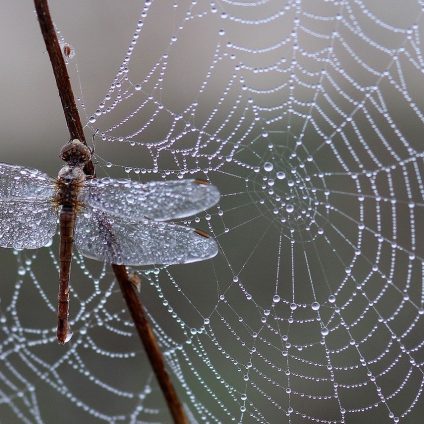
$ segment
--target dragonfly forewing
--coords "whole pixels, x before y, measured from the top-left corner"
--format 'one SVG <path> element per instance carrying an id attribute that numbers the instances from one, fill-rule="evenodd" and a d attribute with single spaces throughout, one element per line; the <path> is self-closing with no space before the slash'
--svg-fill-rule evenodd
<path id="1" fill-rule="evenodd" d="M 47 200 L 53 196 L 54 192 L 54 180 L 44 173 L 38 170 L 10 164 L 0 163 L 0 203 L 10 198 L 25 198 Z"/>
<path id="2" fill-rule="evenodd" d="M 141 221 L 136 222 L 117 216 L 107 214 L 96 208 L 86 208 L 77 218 L 75 237 L 75 245 L 84 256 L 109 263 L 130 265 L 169 264 L 177 264 L 194 262 L 211 258 L 217 254 L 218 248 L 214 239 L 205 237 L 197 233 L 192 228 L 145 219 Z"/>
<path id="3" fill-rule="evenodd" d="M 42 172 L 37 170 L 15 165 L 0 163 L 0 247 L 21 249 L 25 248 L 32 249 L 39 248 L 49 243 L 56 232 L 57 218 L 51 201 L 54 191 L 54 180 Z"/>
<path id="4" fill-rule="evenodd" d="M 128 180 L 118 180 L 106 178 L 87 181 L 81 195 L 81 201 L 86 204 L 102 210 L 107 213 L 127 218 L 134 222 L 148 218 L 159 221 L 183 218 L 194 215 L 211 207 L 219 201 L 220 195 L 216 187 L 199 180 L 156 181 L 143 184 L 139 182 Z"/>

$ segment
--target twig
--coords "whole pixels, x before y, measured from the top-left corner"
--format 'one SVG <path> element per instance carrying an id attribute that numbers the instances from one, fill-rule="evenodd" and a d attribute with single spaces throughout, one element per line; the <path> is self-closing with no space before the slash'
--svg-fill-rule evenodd
<path id="1" fill-rule="evenodd" d="M 163 356 L 152 329 L 149 323 L 143 306 L 137 293 L 134 284 L 129 283 L 129 278 L 125 266 L 116 265 L 112 264 L 112 268 L 119 283 L 122 294 L 126 302 L 136 328 L 151 363 L 168 404 L 168 406 L 174 419 L 175 423 L 188 423 L 183 410 L 182 406 L 165 366 Z"/>
<path id="2" fill-rule="evenodd" d="M 86 142 L 83 130 L 66 66 L 51 17 L 47 0 L 34 0 L 37 15 L 41 30 L 50 59 L 59 93 L 64 113 L 71 139 L 77 139 L 86 144 Z M 85 173 L 90 176 L 95 176 L 94 164 L 90 161 L 84 169 Z"/>
<path id="3" fill-rule="evenodd" d="M 138 333 L 143 344 L 166 400 L 175 424 L 187 424 L 188 422 L 179 398 L 165 367 L 165 362 L 155 336 L 146 316 L 144 308 L 130 280 L 125 265 L 111 265 L 116 277 Z M 47 0 L 34 0 L 35 7 L 42 33 L 50 59 L 71 139 L 78 139 L 86 145 L 85 138 L 69 77 L 51 17 Z M 94 164 L 90 161 L 83 170 L 89 176 L 95 177 Z"/>

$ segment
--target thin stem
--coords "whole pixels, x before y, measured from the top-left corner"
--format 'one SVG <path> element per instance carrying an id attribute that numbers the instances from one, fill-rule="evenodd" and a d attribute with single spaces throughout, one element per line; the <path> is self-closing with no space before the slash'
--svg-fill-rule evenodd
<path id="1" fill-rule="evenodd" d="M 135 285 L 131 281 L 124 266 L 116 265 L 112 264 L 112 268 L 119 283 L 122 294 L 126 302 L 136 328 L 150 361 L 166 399 L 175 423 L 188 423 L 183 410 L 182 405 L 174 388 L 168 372 L 166 371 L 164 359 L 156 338 L 150 325 L 143 306 L 137 293 Z"/>
<path id="2" fill-rule="evenodd" d="M 34 0 L 35 7 L 38 19 L 55 77 L 67 125 L 71 139 L 77 139 L 86 144 L 86 142 L 83 130 L 66 66 L 59 43 L 54 25 L 50 13 L 47 0 Z M 90 176 L 95 176 L 94 165 L 91 160 L 84 169 L 85 173 Z"/>
<path id="3" fill-rule="evenodd" d="M 144 345 L 146 352 L 164 395 L 171 414 L 176 424 L 187 424 L 188 422 L 174 386 L 166 370 L 164 358 L 152 329 L 147 319 L 144 308 L 127 273 L 126 267 L 122 265 L 111 265 L 116 277 L 140 338 Z M 47 0 L 34 0 L 35 7 L 43 36 L 50 59 L 71 139 L 77 139 L 86 144 L 82 126 L 69 77 L 51 17 Z M 90 161 L 83 170 L 89 176 L 95 177 L 94 164 Z"/>

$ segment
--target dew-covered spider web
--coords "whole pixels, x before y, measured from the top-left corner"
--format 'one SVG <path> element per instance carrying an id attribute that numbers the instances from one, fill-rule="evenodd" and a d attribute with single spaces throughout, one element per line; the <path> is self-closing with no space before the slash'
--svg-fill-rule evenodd
<path id="1" fill-rule="evenodd" d="M 424 107 L 423 6 L 421 1 L 324 0 L 190 1 L 141 1 L 139 14 L 133 16 L 129 37 L 99 99 L 89 99 L 80 52 L 85 46 L 72 43 L 73 30 L 57 18 L 60 35 L 76 49 L 67 60 L 88 136 L 94 134 L 98 174 L 142 180 L 201 177 L 218 186 L 222 196 L 219 205 L 182 223 L 208 231 L 219 242 L 220 252 L 216 259 L 195 264 L 133 270 L 142 277 L 141 294 L 191 422 L 216 423 L 362 423 L 419 422 L 424 410 L 422 395 L 424 376 L 424 183 Z M 71 323 L 75 334 L 68 346 L 58 346 L 55 337 L 56 282 L 58 266 L 57 239 L 53 245 L 36 251 L 14 252 L 0 252 L 10 275 L 2 284 L 0 354 L 0 422 L 44 423 L 63 422 L 157 423 L 171 420 L 109 268 L 75 254 L 71 284 Z"/>

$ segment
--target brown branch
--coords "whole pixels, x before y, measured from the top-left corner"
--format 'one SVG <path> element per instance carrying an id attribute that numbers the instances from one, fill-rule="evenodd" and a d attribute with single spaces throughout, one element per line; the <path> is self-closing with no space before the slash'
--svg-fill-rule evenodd
<path id="1" fill-rule="evenodd" d="M 172 382 L 166 370 L 164 358 L 152 329 L 147 319 L 144 308 L 127 273 L 126 267 L 122 265 L 111 265 L 120 286 L 122 294 L 126 302 L 136 328 L 160 385 L 171 414 L 176 424 L 188 424 L 187 419 Z M 35 7 L 43 36 L 50 59 L 71 139 L 77 139 L 86 144 L 82 126 L 66 67 L 49 10 L 48 0 L 34 0 Z M 94 164 L 90 161 L 83 170 L 89 176 L 95 176 Z"/>
<path id="2" fill-rule="evenodd" d="M 188 423 L 186 418 L 180 401 L 171 381 L 169 374 L 166 370 L 163 356 L 147 317 L 143 306 L 137 293 L 135 285 L 131 283 L 125 267 L 112 264 L 112 268 L 119 283 L 121 291 L 129 309 L 134 323 L 140 338 L 142 342 L 166 399 L 175 423 Z"/>
<path id="3" fill-rule="evenodd" d="M 86 142 L 83 130 L 66 66 L 53 23 L 51 17 L 47 0 L 34 0 L 35 7 L 41 30 L 50 59 L 59 93 L 67 125 L 71 139 L 77 139 L 86 144 Z M 95 169 L 91 160 L 84 168 L 85 173 L 90 176 L 95 176 Z"/>

